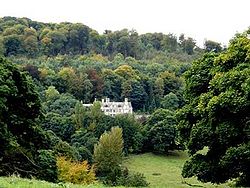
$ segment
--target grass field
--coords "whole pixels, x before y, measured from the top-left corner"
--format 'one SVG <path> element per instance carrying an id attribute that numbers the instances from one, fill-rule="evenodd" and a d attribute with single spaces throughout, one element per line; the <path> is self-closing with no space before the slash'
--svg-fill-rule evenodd
<path id="1" fill-rule="evenodd" d="M 64 184 L 61 183 L 57 184 L 49 183 L 44 181 L 40 181 L 32 179 L 33 180 L 20 178 L 13 176 L 10 177 L 0 177 L 0 188 L 103 188 L 104 186 L 100 184 L 84 186 L 82 185 Z"/>
<path id="2" fill-rule="evenodd" d="M 195 179 L 196 178 L 191 178 L 185 179 L 181 177 L 181 170 L 183 165 L 185 161 L 188 157 L 186 152 L 174 152 L 167 156 L 163 156 L 155 155 L 151 153 L 148 153 L 140 155 L 135 155 L 131 156 L 125 161 L 125 165 L 131 170 L 135 172 L 140 172 L 144 174 L 147 180 L 150 184 L 150 187 L 175 188 L 190 187 L 228 187 L 228 184 L 215 185 L 210 183 L 202 183 Z"/>
<path id="3" fill-rule="evenodd" d="M 128 168 L 130 170 L 136 172 L 140 172 L 144 174 L 151 187 L 168 188 L 174 188 L 197 187 L 205 187 L 207 188 L 218 187 L 220 188 L 229 187 L 229 184 L 216 185 L 209 183 L 202 183 L 198 181 L 194 178 L 185 179 L 181 177 L 181 170 L 184 163 L 187 158 L 188 158 L 186 152 L 174 152 L 167 156 L 160 155 L 156 155 L 149 153 L 138 155 L 131 155 L 125 159 L 124 163 Z M 58 184 L 54 184 L 42 181 L 23 179 L 16 177 L 0 177 L 0 188 L 105 188 L 105 186 L 101 184 L 90 185 L 86 186 L 81 185 L 65 184 L 60 183 Z"/>

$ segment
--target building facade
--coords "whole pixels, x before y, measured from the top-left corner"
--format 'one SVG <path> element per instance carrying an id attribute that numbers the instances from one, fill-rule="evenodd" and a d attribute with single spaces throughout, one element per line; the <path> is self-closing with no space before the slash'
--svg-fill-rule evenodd
<path id="1" fill-rule="evenodd" d="M 108 98 L 104 99 L 106 100 L 102 99 L 101 105 L 101 109 L 104 113 L 104 114 L 108 115 L 113 116 L 120 114 L 131 114 L 133 113 L 133 109 L 130 101 L 129 103 L 127 98 L 125 98 L 124 102 L 110 102 L 110 99 Z"/>
<path id="2" fill-rule="evenodd" d="M 129 103 L 127 98 L 125 98 L 124 102 L 111 102 L 109 98 L 105 98 L 107 99 L 102 99 L 101 104 L 101 110 L 103 111 L 105 115 L 114 116 L 118 115 L 119 114 L 131 114 L 133 113 L 133 109 L 130 101 Z M 90 107 L 94 104 L 84 104 L 82 105 L 86 107 Z"/>

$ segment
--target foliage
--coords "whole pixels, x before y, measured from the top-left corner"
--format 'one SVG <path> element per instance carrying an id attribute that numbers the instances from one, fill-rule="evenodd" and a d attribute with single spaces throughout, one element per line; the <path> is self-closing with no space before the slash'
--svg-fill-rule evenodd
<path id="1" fill-rule="evenodd" d="M 194 48 L 196 43 L 195 43 L 194 39 L 193 39 L 189 37 L 187 38 L 183 35 L 185 34 L 181 34 L 179 38 L 180 44 L 181 47 L 183 51 L 190 55 L 194 53 Z"/>
<path id="2" fill-rule="evenodd" d="M 113 57 L 118 53 L 122 54 L 125 58 L 130 56 L 136 58 L 151 57 L 153 53 L 160 51 L 160 52 L 173 53 L 181 52 L 191 55 L 196 52 L 194 48 L 196 44 L 195 40 L 190 37 L 185 37 L 182 34 L 179 39 L 172 33 L 167 34 L 159 33 L 149 33 L 140 35 L 134 30 L 130 30 L 125 29 L 114 32 L 107 30 L 102 34 L 99 33 L 85 25 L 80 23 L 72 23 L 64 22 L 59 24 L 51 23 L 43 23 L 34 21 L 27 18 L 3 17 L 0 21 L 1 35 L 3 48 L 2 52 L 7 56 L 16 55 L 24 55 L 29 57 L 33 57 L 41 55 L 51 56 L 55 56 L 59 54 L 66 54 L 70 55 L 94 53 L 98 54 L 107 55 Z M 95 58 L 100 60 L 102 58 Z"/>
<path id="3" fill-rule="evenodd" d="M 73 134 L 75 130 L 75 126 L 74 125 L 71 117 L 67 117 L 66 115 L 61 115 L 56 113 L 50 112 L 46 114 L 45 113 L 45 117 L 42 123 L 42 127 L 46 130 L 51 130 L 59 137 L 63 140 L 66 141 L 70 141 L 71 137 Z"/>
<path id="4" fill-rule="evenodd" d="M 218 55 L 211 53 L 207 54 L 201 59 L 193 63 L 192 67 L 186 74 L 186 96 L 187 104 L 178 112 L 179 122 L 179 127 L 180 133 L 188 148 L 191 155 L 190 159 L 184 166 L 182 174 L 185 177 L 197 176 L 200 181 L 207 182 L 220 183 L 237 177 L 238 184 L 242 186 L 250 186 L 249 167 L 249 147 L 250 139 L 249 134 L 250 126 L 249 121 L 250 97 L 249 92 L 250 82 L 250 63 L 249 59 L 250 49 L 250 41 L 246 33 L 238 34 L 235 38 L 231 40 L 229 47 L 226 51 Z M 208 152 L 205 154 L 199 154 L 199 150 L 201 150 L 205 147 L 208 147 Z"/>
<path id="5" fill-rule="evenodd" d="M 211 52 L 212 51 L 217 52 L 221 52 L 222 50 L 221 44 L 214 41 L 208 40 L 206 40 L 204 45 L 206 53 L 207 52 Z"/>
<path id="6" fill-rule="evenodd" d="M 161 104 L 164 109 L 175 110 L 179 107 L 179 101 L 178 97 L 173 93 L 171 91 L 169 94 L 165 95 L 162 101 L 161 100 Z"/>
<path id="7" fill-rule="evenodd" d="M 36 22 L 27 18 L 3 17 L 0 21 L 0 54 L 7 57 L 30 75 L 30 78 L 16 68 L 8 72 L 1 64 L 0 74 L 0 107 L 1 111 L 0 134 L 1 149 L 0 158 L 3 162 L 0 173 L 4 174 L 16 171 L 23 176 L 30 177 L 51 178 L 51 181 L 56 181 L 53 175 L 53 155 L 62 155 L 75 160 L 87 160 L 92 164 L 93 158 L 94 146 L 99 138 L 105 131 L 109 131 L 114 125 L 123 128 L 124 153 L 138 153 L 143 151 L 148 130 L 136 121 L 134 117 L 124 116 L 112 117 L 106 116 L 101 112 L 99 103 L 95 102 L 90 110 L 83 108 L 82 103 L 89 103 L 107 97 L 114 101 L 123 101 L 125 96 L 132 102 L 133 110 L 141 112 L 151 112 L 160 107 L 164 96 L 173 93 L 179 100 L 178 104 L 181 106 L 183 102 L 182 95 L 183 82 L 181 76 L 188 68 L 192 59 L 200 55 L 203 51 L 198 51 L 194 47 L 195 41 L 190 38 L 179 42 L 174 34 L 151 33 L 140 35 L 134 30 L 106 31 L 102 34 L 82 24 L 64 23 L 57 24 Z M 47 169 L 46 165 L 50 160 L 51 165 Z M 39 166 L 46 166 L 47 171 Z M 36 86 L 32 84 L 31 77 L 34 81 Z M 121 169 L 117 168 L 118 176 Z M 39 93 L 35 93 L 35 87 Z M 39 94 L 41 101 L 37 98 Z"/>
<path id="8" fill-rule="evenodd" d="M 81 156 L 82 159 L 87 160 L 89 161 L 87 162 L 93 162 L 93 157 L 92 155 L 94 151 L 94 146 L 98 141 L 97 137 L 95 137 L 94 132 L 90 131 L 88 131 L 85 129 L 81 129 L 77 131 L 72 135 L 71 142 L 71 144 L 76 148 Z"/>
<path id="9" fill-rule="evenodd" d="M 79 149 L 71 145 L 67 142 L 66 141 L 58 140 L 58 142 L 54 145 L 53 150 L 56 154 L 58 156 L 64 156 L 69 159 L 76 160 L 80 160 L 81 158 L 79 151 Z"/>
<path id="10" fill-rule="evenodd" d="M 120 185 L 128 187 L 147 187 L 149 184 L 146 180 L 144 175 L 141 173 L 137 173 L 139 172 L 133 173 L 127 171 L 129 170 L 124 170 L 121 176 L 117 181 L 117 184 Z"/>
<path id="11" fill-rule="evenodd" d="M 89 184 L 94 183 L 96 179 L 94 170 L 93 165 L 91 168 L 88 164 L 87 161 L 77 162 L 72 161 L 68 160 L 64 157 L 58 157 L 57 159 L 57 163 L 59 176 L 59 180 L 65 182 L 69 182 L 77 184 Z"/>
<path id="12" fill-rule="evenodd" d="M 64 141 L 66 141 L 70 142 L 71 137 L 74 133 L 77 128 L 78 128 L 75 124 L 73 116 L 74 110 L 75 104 L 76 106 L 77 101 L 75 98 L 68 94 L 59 94 L 59 92 L 52 86 L 45 90 L 45 95 L 46 97 L 44 102 L 43 103 L 44 117 L 42 120 L 42 127 L 46 130 L 51 130 L 59 137 Z"/>
<path id="13" fill-rule="evenodd" d="M 110 132 L 106 132 L 102 134 L 99 140 L 98 144 L 95 145 L 94 152 L 94 159 L 97 175 L 104 178 L 104 181 L 109 184 L 114 184 L 117 180 L 121 173 L 122 156 L 123 144 L 122 133 L 122 129 L 117 127 L 112 127 Z"/>
<path id="14" fill-rule="evenodd" d="M 175 119 L 172 117 L 168 117 L 163 121 L 161 121 L 159 122 L 150 129 L 148 135 L 150 142 L 153 147 L 153 152 L 164 153 L 168 153 L 169 150 L 171 150 L 175 149 L 175 140 L 176 134 Z"/>
<path id="15" fill-rule="evenodd" d="M 168 153 L 169 150 L 172 150 L 177 149 L 176 143 L 176 121 L 174 115 L 174 113 L 168 110 L 162 109 L 158 109 L 151 115 L 147 122 L 147 146 L 149 150 L 158 153 Z"/>
<path id="16" fill-rule="evenodd" d="M 133 116 L 129 115 L 117 115 L 115 118 L 113 127 L 115 125 L 121 128 L 122 128 L 123 142 L 124 140 L 123 146 L 125 154 L 129 153 L 137 153 L 141 151 L 144 139 L 142 133 L 142 128 L 139 123 L 135 120 Z"/>
<path id="17" fill-rule="evenodd" d="M 33 77 L 39 87 L 41 97 L 46 111 L 52 111 L 66 115 L 66 108 L 61 108 L 70 105 L 70 108 L 76 104 L 76 99 L 85 103 L 92 103 L 96 100 L 107 97 L 114 101 L 123 101 L 126 96 L 132 103 L 134 111 L 152 111 L 156 108 L 160 107 L 162 98 L 171 92 L 175 94 L 180 101 L 181 106 L 183 102 L 182 97 L 182 91 L 183 81 L 180 77 L 187 68 L 188 63 L 180 62 L 176 60 L 172 60 L 164 54 L 157 55 L 153 61 L 149 60 L 139 60 L 129 57 L 118 61 L 115 59 L 109 61 L 99 62 L 95 60 L 98 55 L 75 56 L 59 55 L 55 57 L 40 57 L 29 59 L 22 57 L 19 58 L 14 56 L 11 58 L 15 63 L 20 64 L 23 68 L 28 70 Z M 155 64 L 159 65 L 152 70 L 147 68 Z M 131 68 L 126 69 L 127 66 Z M 64 100 L 68 102 L 63 103 Z"/>
<path id="18" fill-rule="evenodd" d="M 56 171 L 53 167 L 53 157 L 49 152 L 43 149 L 50 149 L 52 146 L 50 139 L 42 129 L 38 125 L 38 119 L 41 113 L 41 103 L 32 80 L 27 75 L 22 72 L 12 63 L 4 59 L 0 58 L 0 144 L 1 142 L 0 151 L 0 157 L 1 161 L 0 166 L 0 175 L 7 175 L 15 172 L 19 174 L 23 177 L 39 177 L 53 181 L 55 181 Z M 45 176 L 42 174 L 49 174 L 53 176 Z M 44 169 L 49 166 L 52 166 L 48 170 Z M 39 154 L 39 150 L 44 152 L 40 153 Z"/>
<path id="19" fill-rule="evenodd" d="M 38 178 L 44 180 L 50 181 L 52 182 L 56 182 L 58 173 L 57 175 L 58 170 L 57 172 L 56 158 L 54 152 L 51 150 L 40 150 L 38 151 L 39 153 L 38 160 L 38 164 L 41 169 L 39 173 L 39 174 Z"/>
<path id="20" fill-rule="evenodd" d="M 77 104 L 76 102 L 75 111 L 73 117 L 74 122 L 76 126 L 76 128 L 74 129 L 79 130 L 82 126 L 83 128 L 84 117 L 86 112 L 84 111 L 86 111 L 83 105 L 81 104 L 83 103 L 78 102 Z"/>
<path id="21" fill-rule="evenodd" d="M 164 120 L 167 116 L 172 116 L 175 114 L 171 111 L 166 109 L 162 109 L 160 108 L 156 110 L 155 110 L 148 119 L 147 122 L 147 123 L 149 126 L 150 127 L 154 126 L 157 123 Z"/>

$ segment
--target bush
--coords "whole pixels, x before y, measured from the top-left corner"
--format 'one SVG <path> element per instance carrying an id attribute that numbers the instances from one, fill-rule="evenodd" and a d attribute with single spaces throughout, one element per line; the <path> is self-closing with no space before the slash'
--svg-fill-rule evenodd
<path id="1" fill-rule="evenodd" d="M 122 174 L 122 175 L 117 181 L 117 185 L 119 185 L 127 187 L 145 187 L 149 185 L 149 184 L 146 180 L 144 175 L 141 173 L 135 172 L 137 173 L 131 173 L 126 169 L 125 169 Z"/>
<path id="2" fill-rule="evenodd" d="M 77 184 L 89 184 L 94 183 L 96 179 L 94 170 L 93 165 L 91 168 L 88 164 L 87 161 L 79 162 L 74 162 L 69 160 L 64 157 L 58 157 L 57 159 L 57 163 L 59 175 L 58 177 L 60 181 L 67 182 L 69 182 Z"/>

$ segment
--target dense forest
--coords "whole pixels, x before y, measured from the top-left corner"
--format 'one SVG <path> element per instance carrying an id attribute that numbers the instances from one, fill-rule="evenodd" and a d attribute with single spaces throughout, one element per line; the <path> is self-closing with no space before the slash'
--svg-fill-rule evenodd
<path id="1" fill-rule="evenodd" d="M 135 31 L 122 30 L 113 32 L 107 30 L 103 35 L 99 34 L 94 30 L 82 24 L 61 23 L 59 24 L 47 24 L 33 21 L 26 18 L 3 17 L 0 21 L 0 53 L 23 67 L 23 70 L 27 70 L 30 74 L 39 84 L 41 91 L 46 90 L 49 86 L 53 86 L 61 93 L 69 93 L 77 99 L 87 103 L 93 102 L 95 98 L 100 99 L 104 97 L 108 97 L 115 101 L 123 101 L 124 97 L 128 97 L 132 104 L 135 111 L 150 111 L 164 105 L 164 97 L 167 98 L 169 93 L 173 97 L 177 97 L 180 106 L 183 104 L 182 93 L 183 80 L 181 76 L 190 66 L 192 60 L 200 56 L 205 51 L 195 46 L 195 40 L 181 35 L 178 40 L 174 34 L 151 33 L 140 35 Z M 217 42 L 207 41 L 206 50 L 221 50 L 220 46 Z"/>
<path id="2" fill-rule="evenodd" d="M 115 32 L 106 30 L 103 34 L 101 34 L 85 25 L 79 23 L 75 24 L 66 22 L 58 24 L 50 23 L 44 23 L 33 21 L 27 18 L 4 17 L 0 19 L 0 29 L 1 35 L 0 45 L 1 43 L 0 53 L 6 56 L 19 55 L 30 57 L 35 57 L 43 55 L 50 56 L 55 56 L 59 54 L 76 55 L 92 54 L 95 53 L 110 57 L 114 57 L 117 53 L 121 53 L 126 57 L 132 57 L 136 59 L 148 59 L 153 58 L 156 52 L 166 52 L 171 58 L 171 53 L 176 53 L 172 56 L 183 56 L 182 52 L 191 55 L 199 53 L 201 49 L 197 47 L 194 39 L 189 37 L 185 37 L 184 34 L 180 35 L 178 39 L 174 34 L 150 33 L 140 35 L 134 30 L 128 31 L 130 30 L 125 29 Z M 221 50 L 220 44 L 212 41 L 206 41 L 205 45 L 207 50 L 215 49 L 216 50 Z"/>
<path id="3" fill-rule="evenodd" d="M 227 49 L 214 41 L 206 40 L 203 49 L 197 46 L 195 40 L 182 34 L 178 38 L 175 34 L 149 33 L 140 35 L 134 30 L 106 31 L 102 34 L 80 23 L 41 23 L 26 18 L 4 17 L 0 19 L 0 55 L 4 57 L 0 59 L 0 101 L 1 117 L 0 139 L 1 143 L 0 158 L 0 175 L 19 174 L 23 177 L 35 177 L 53 182 L 64 181 L 87 184 L 94 182 L 96 178 L 109 185 L 148 186 L 143 174 L 133 174 L 120 164 L 124 155 L 150 152 L 165 154 L 174 149 L 189 149 L 193 159 L 184 166 L 183 177 L 198 176 L 199 180 L 206 182 L 220 183 L 232 178 L 240 177 L 238 185 L 249 185 L 248 165 L 249 155 L 244 153 L 249 147 L 249 64 L 249 39 L 246 33 L 237 35 L 231 42 Z M 122 101 L 127 97 L 131 102 L 135 113 L 150 116 L 137 119 L 132 115 L 106 116 L 100 109 L 100 100 L 107 97 L 114 101 Z M 229 173 L 220 179 L 216 176 L 226 169 L 235 165 L 235 173 Z M 230 128 L 226 141 L 220 142 L 226 137 L 222 133 L 228 130 L 215 128 L 217 124 Z M 195 154 L 205 147 L 211 147 L 206 157 Z M 236 163 L 234 158 L 238 155 L 244 159 L 242 163 Z M 93 103 L 93 107 L 85 108 L 81 103 Z M 237 128 L 234 118 L 243 125 Z M 200 173 L 201 169 L 207 169 L 205 174 Z M 81 173 L 85 173 L 85 178 L 80 179 Z M 236 108 L 237 100 L 241 101 Z M 207 168 L 208 162 L 212 169 Z M 241 147 L 237 150 L 237 143 Z M 224 149 L 217 152 L 224 145 Z M 233 93 L 239 93 L 234 97 Z M 232 98 L 236 99 L 231 103 Z M 192 127 L 196 123 L 196 128 Z"/>

